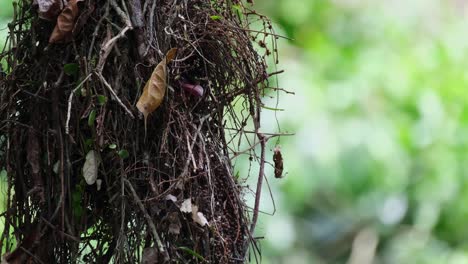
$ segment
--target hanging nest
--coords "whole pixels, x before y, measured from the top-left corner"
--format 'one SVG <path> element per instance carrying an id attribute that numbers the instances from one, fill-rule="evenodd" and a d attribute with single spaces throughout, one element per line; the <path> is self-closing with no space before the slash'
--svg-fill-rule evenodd
<path id="1" fill-rule="evenodd" d="M 252 235 L 257 221 L 259 199 L 265 164 L 265 143 L 270 138 L 259 132 L 262 95 L 278 92 L 278 88 L 269 88 L 267 66 L 266 57 L 276 58 L 275 35 L 267 18 L 249 9 L 251 4 L 226 0 L 154 0 L 105 1 L 87 0 L 20 0 L 15 6 L 14 20 L 9 24 L 10 33 L 5 50 L 0 56 L 4 66 L 0 80 L 0 166 L 7 174 L 5 225 L 0 243 L 5 263 L 211 263 L 244 263 L 252 252 L 257 256 L 258 248 Z M 173 60 L 164 65 L 164 95 L 160 106 L 148 114 L 146 128 L 143 116 L 136 106 L 155 67 L 165 61 L 166 51 L 177 47 L 177 52 Z M 249 177 L 246 171 L 234 176 L 232 160 L 240 155 L 250 155 L 252 161 L 260 164 L 255 207 L 248 212 L 242 195 L 246 189 L 238 179 Z M 256 22 L 258 31 L 250 28 Z M 267 48 L 266 42 L 273 43 L 272 48 Z"/>

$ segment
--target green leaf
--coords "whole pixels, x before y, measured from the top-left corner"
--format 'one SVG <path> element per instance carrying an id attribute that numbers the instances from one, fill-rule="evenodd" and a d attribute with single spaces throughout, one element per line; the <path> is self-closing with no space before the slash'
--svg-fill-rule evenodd
<path id="1" fill-rule="evenodd" d="M 118 154 L 122 159 L 125 159 L 129 157 L 129 154 L 127 150 L 123 149 L 119 151 Z"/>
<path id="2" fill-rule="evenodd" d="M 116 149 L 117 145 L 115 144 L 111 144 L 107 147 L 109 147 L 109 149 Z"/>
<path id="3" fill-rule="evenodd" d="M 81 217 L 83 212 L 83 208 L 81 203 L 83 191 L 82 192 L 81 188 L 76 188 L 74 192 L 72 194 L 72 203 L 74 216 L 77 218 Z"/>
<path id="4" fill-rule="evenodd" d="M 96 117 L 96 111 L 94 110 L 92 110 L 89 115 L 88 118 L 88 124 L 91 128 L 92 126 L 93 128 L 94 124 Z"/>
<path id="5" fill-rule="evenodd" d="M 237 170 L 234 176 L 236 182 L 237 180 L 238 182 L 238 180 L 240 176 L 240 172 L 241 171 Z"/>
<path id="6" fill-rule="evenodd" d="M 232 5 L 232 8 L 235 12 L 239 18 L 243 18 L 244 14 L 243 16 L 243 12 L 242 9 L 240 5 Z"/>
<path id="7" fill-rule="evenodd" d="M 3 179 L 7 177 L 7 171 L 4 169 L 3 168 L 0 172 L 0 179 Z"/>
<path id="8" fill-rule="evenodd" d="M 73 209 L 74 216 L 77 218 L 80 218 L 82 216 L 83 212 L 83 208 L 80 204 L 79 206 L 74 206 Z"/>
<path id="9" fill-rule="evenodd" d="M 185 247 L 178 247 L 178 249 L 182 250 L 191 255 L 197 258 L 201 261 L 205 261 L 205 260 L 200 254 L 189 248 Z"/>
<path id="10" fill-rule="evenodd" d="M 71 76 L 77 76 L 78 74 L 79 69 L 78 64 L 74 63 L 64 64 L 64 71 L 66 75 Z"/>
<path id="11" fill-rule="evenodd" d="M 91 139 L 87 139 L 84 143 L 87 148 L 88 146 L 88 148 L 92 146 L 93 144 L 93 140 Z"/>
<path id="12" fill-rule="evenodd" d="M 107 101 L 108 100 L 106 96 L 102 95 L 97 95 L 98 104 L 100 105 L 104 105 Z"/>
<path id="13" fill-rule="evenodd" d="M 213 20 L 220 20 L 222 17 L 218 15 L 213 15 L 209 17 Z"/>

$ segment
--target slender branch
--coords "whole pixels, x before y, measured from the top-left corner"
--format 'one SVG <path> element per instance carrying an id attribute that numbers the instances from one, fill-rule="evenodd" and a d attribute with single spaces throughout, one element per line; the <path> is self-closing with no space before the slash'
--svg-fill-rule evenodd
<path id="1" fill-rule="evenodd" d="M 251 225 L 250 232 L 253 236 L 255 229 L 258 218 L 259 209 L 261 193 L 262 185 L 264 176 L 265 158 L 266 141 L 267 139 L 262 133 L 258 133 L 257 136 L 259 138 L 261 147 L 260 166 L 258 179 L 256 192 L 254 209 L 253 212 L 252 222 Z"/>
<path id="2" fill-rule="evenodd" d="M 261 141 L 255 143 L 248 148 L 242 151 L 237 152 L 236 151 L 234 155 L 230 157 L 230 160 L 232 160 L 237 157 L 248 152 L 252 150 L 258 145 L 262 143 Z M 269 141 L 268 140 L 274 137 L 282 136 L 282 134 L 273 134 L 267 137 L 265 137 L 265 134 L 262 134 L 264 138 L 265 141 Z"/>
<path id="3" fill-rule="evenodd" d="M 129 110 L 117 95 L 116 93 L 111 86 L 105 79 L 100 72 L 96 72 L 97 76 L 99 77 L 102 82 L 109 90 L 117 101 L 124 109 L 130 116 L 133 120 L 135 118 L 131 111 Z"/>
<path id="4" fill-rule="evenodd" d="M 166 260 L 169 260 L 169 256 L 167 252 L 165 250 L 161 240 L 158 234 L 155 226 L 151 218 L 147 212 L 143 204 L 137 194 L 131 183 L 126 179 L 124 179 L 125 182 L 127 186 L 130 190 L 133 196 L 135 201 L 142 212 L 144 216 L 148 223 L 148 225 L 151 230 L 153 236 L 156 241 L 159 251 L 165 256 Z"/>
<path id="5" fill-rule="evenodd" d="M 126 24 L 127 27 L 132 28 L 132 24 L 130 20 L 129 15 L 120 8 L 115 0 L 111 0 L 110 3 L 113 8 L 117 13 L 125 24 Z"/>
<path id="6" fill-rule="evenodd" d="M 100 57 L 99 62 L 97 66 L 97 70 L 100 74 L 101 73 L 104 67 L 104 65 L 108 56 L 109 56 L 110 52 L 115 44 L 120 38 L 124 37 L 125 33 L 133 27 L 129 26 L 125 26 L 127 27 L 123 28 L 121 32 L 116 36 L 107 41 L 102 47 L 100 53 Z"/>
<path id="7" fill-rule="evenodd" d="M 79 83 L 75 89 L 73 89 L 69 97 L 68 102 L 67 119 L 66 118 L 65 132 L 68 136 L 69 134 L 69 123 L 71 116 L 71 111 L 73 96 L 76 91 L 80 88 L 81 88 L 84 83 L 90 78 L 91 74 L 88 74 L 88 75 L 83 81 Z"/>

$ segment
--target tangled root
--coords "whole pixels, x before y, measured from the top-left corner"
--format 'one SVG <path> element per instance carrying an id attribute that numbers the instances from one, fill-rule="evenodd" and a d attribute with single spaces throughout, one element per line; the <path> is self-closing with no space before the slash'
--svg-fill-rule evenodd
<path id="1" fill-rule="evenodd" d="M 261 97 L 266 94 L 274 94 L 279 90 L 269 87 L 266 60 L 268 56 L 276 60 L 276 36 L 267 18 L 249 9 L 249 5 L 233 0 L 180 0 L 78 1 L 79 12 L 70 35 L 71 43 L 49 43 L 55 22 L 38 18 L 38 8 L 29 0 L 20 0 L 16 8 L 14 21 L 10 23 L 9 50 L 0 54 L 0 60 L 6 62 L 5 75 L 0 78 L 0 170 L 3 166 L 8 174 L 7 207 L 1 245 L 5 260 L 11 263 L 73 263 L 82 261 L 89 263 L 244 263 L 250 245 L 256 246 L 252 236 L 258 213 L 259 187 L 255 208 L 250 214 L 242 197 L 244 187 L 233 172 L 232 160 L 239 155 L 249 155 L 260 164 L 260 188 L 265 162 L 265 142 L 269 138 L 260 133 Z M 153 69 L 169 49 L 178 48 L 177 57 L 168 67 L 168 86 L 162 106 L 149 115 L 146 135 L 142 118 L 135 105 Z M 89 158 L 94 162 L 97 178 L 88 182 L 83 167 Z M 190 87 L 204 90 L 190 94 Z M 259 31 L 252 30 L 251 23 L 258 24 Z M 258 145 L 261 153 L 255 155 Z"/>

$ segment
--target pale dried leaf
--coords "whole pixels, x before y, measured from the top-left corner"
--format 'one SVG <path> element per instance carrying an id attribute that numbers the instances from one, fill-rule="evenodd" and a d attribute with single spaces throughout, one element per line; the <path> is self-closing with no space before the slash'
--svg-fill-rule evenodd
<path id="1" fill-rule="evenodd" d="M 83 169 L 83 175 L 87 184 L 90 185 L 94 184 L 96 181 L 98 173 L 98 169 L 100 162 L 97 151 L 91 150 L 87 153 Z"/>
<path id="2" fill-rule="evenodd" d="M 34 0 L 33 5 L 38 7 L 38 11 L 39 17 L 43 19 L 52 21 L 53 20 L 58 16 L 63 8 L 63 1 L 61 0 Z"/>
<path id="3" fill-rule="evenodd" d="M 177 197 L 173 196 L 175 195 L 169 194 L 165 197 L 165 200 L 169 200 L 175 202 L 177 202 Z"/>
<path id="4" fill-rule="evenodd" d="M 184 213 L 191 213 L 192 211 L 192 206 L 191 199 L 189 198 L 185 200 L 184 200 L 182 204 L 181 203 L 180 211 Z"/>
<path id="5" fill-rule="evenodd" d="M 203 214 L 203 213 L 198 211 L 198 206 L 196 205 L 192 205 L 192 217 L 193 221 L 200 225 L 200 226 L 204 226 L 208 224 L 208 222 L 206 218 Z"/>
<path id="6" fill-rule="evenodd" d="M 208 220 L 206 218 L 203 214 L 202 212 L 198 212 L 194 215 L 192 215 L 192 219 L 198 224 L 203 227 L 204 226 L 208 224 Z"/>
<path id="7" fill-rule="evenodd" d="M 100 191 L 102 184 L 102 180 L 101 179 L 97 179 L 96 182 L 97 191 Z"/>

